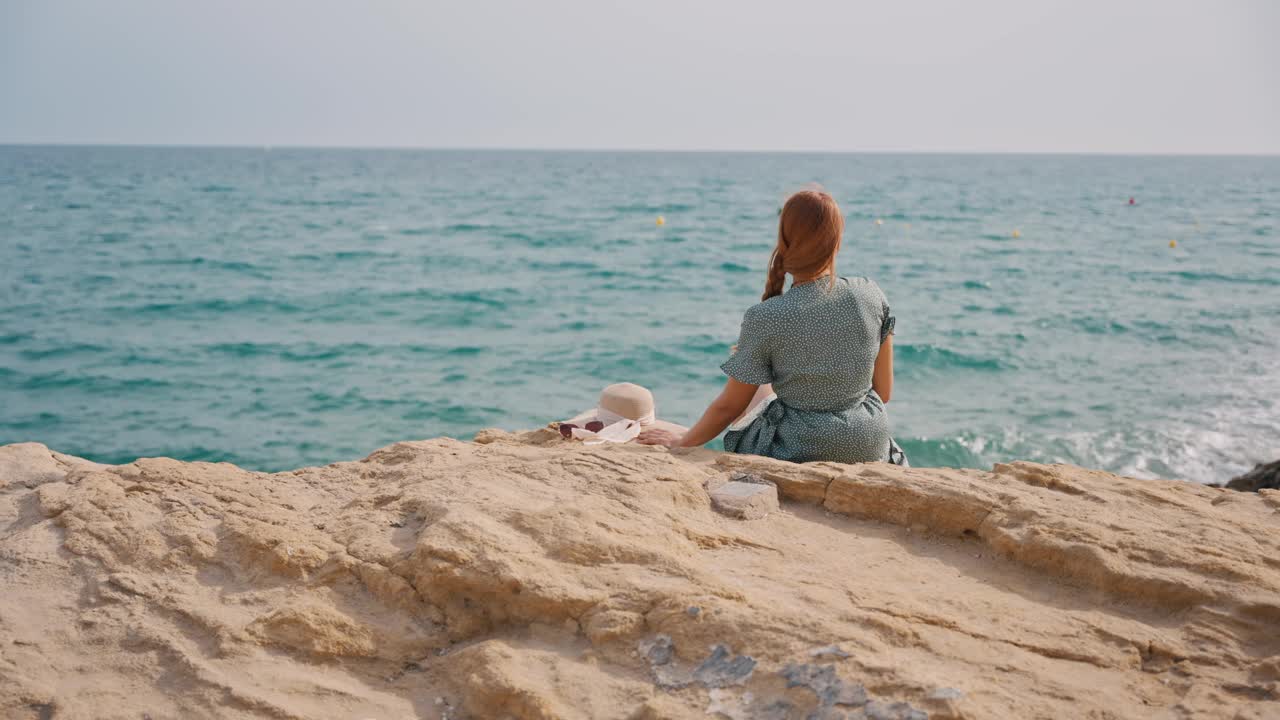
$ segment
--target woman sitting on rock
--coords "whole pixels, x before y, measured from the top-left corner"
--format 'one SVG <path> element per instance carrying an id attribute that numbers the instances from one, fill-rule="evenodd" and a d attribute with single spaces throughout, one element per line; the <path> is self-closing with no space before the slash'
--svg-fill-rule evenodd
<path id="1" fill-rule="evenodd" d="M 638 437 L 640 443 L 682 447 L 702 446 L 728 428 L 724 443 L 729 452 L 762 455 L 795 462 L 830 461 L 849 463 L 876 461 L 906 462 L 891 438 L 884 405 L 890 398 L 893 383 L 892 342 L 895 321 L 883 291 L 870 279 L 836 277 L 834 264 L 841 245 L 843 218 L 836 201 L 826 192 L 807 190 L 790 196 L 783 208 L 762 301 L 746 311 L 733 355 L 720 367 L 729 377 L 723 390 L 693 427 L 681 435 L 669 429 L 648 429 Z M 783 292 L 787 274 L 792 276 L 792 286 Z"/>

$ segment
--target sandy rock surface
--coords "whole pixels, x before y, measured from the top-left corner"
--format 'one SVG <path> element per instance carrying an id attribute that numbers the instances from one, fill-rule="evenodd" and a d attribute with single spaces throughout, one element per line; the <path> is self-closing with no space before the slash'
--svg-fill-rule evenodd
<path id="1" fill-rule="evenodd" d="M 274 474 L 248 472 L 231 465 L 152 459 L 107 468 L 30 444 L 0 447 L 0 718 L 734 718 L 1280 718 L 1280 492 L 1248 494 L 1172 481 L 1139 481 L 1071 467 L 1012 463 L 990 472 L 821 463 L 798 466 L 762 458 L 625 445 L 586 447 L 544 430 L 516 435 L 487 430 L 473 443 L 444 439 L 394 444 L 360 461 Z M 775 484 L 782 508 L 757 519 L 737 519 L 714 511 L 707 490 L 745 472 Z"/>

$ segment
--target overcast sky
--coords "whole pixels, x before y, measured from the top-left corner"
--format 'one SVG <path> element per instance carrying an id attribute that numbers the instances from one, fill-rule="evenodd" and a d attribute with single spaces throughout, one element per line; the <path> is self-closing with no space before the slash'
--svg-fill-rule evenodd
<path id="1" fill-rule="evenodd" d="M 406 2 L 295 0 L 0 0 L 0 142 L 435 147 L 1171 153 L 1280 153 L 1280 2 L 1235 0 L 971 0 L 967 2 L 860 2 L 644 0 L 635 2 L 491 1 Z"/>

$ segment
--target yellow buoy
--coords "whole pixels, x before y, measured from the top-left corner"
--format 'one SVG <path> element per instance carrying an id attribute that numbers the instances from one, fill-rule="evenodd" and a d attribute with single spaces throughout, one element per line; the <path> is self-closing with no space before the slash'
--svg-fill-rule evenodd
<path id="1" fill-rule="evenodd" d="M 663 226 L 665 223 L 665 219 L 663 215 L 658 215 L 655 221 L 655 226 Z"/>
<path id="2" fill-rule="evenodd" d="M 1169 247 L 1172 248 L 1176 248 L 1177 246 L 1177 241 L 1175 240 L 1170 240 L 1169 243 Z"/>
<path id="3" fill-rule="evenodd" d="M 1014 229 L 1012 233 L 1012 237 L 1015 238 L 1020 238 L 1021 236 L 1020 230 L 1016 229 Z"/>
<path id="4" fill-rule="evenodd" d="M 878 218 L 874 221 L 877 226 L 882 226 L 883 224 L 883 220 Z"/>

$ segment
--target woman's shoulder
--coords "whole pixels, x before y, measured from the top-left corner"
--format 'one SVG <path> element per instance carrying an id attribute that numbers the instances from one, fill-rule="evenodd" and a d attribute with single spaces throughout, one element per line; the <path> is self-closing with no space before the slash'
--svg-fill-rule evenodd
<path id="1" fill-rule="evenodd" d="M 772 335 L 787 324 L 789 317 L 793 314 L 795 309 L 792 301 L 783 294 L 766 299 L 748 307 L 743 316 L 742 331 L 751 334 Z"/>
<path id="2" fill-rule="evenodd" d="M 784 312 L 785 308 L 785 303 L 783 299 L 783 295 L 778 295 L 756 303 L 748 308 L 744 314 L 744 323 L 758 323 L 778 316 Z"/>
<path id="3" fill-rule="evenodd" d="M 885 295 L 883 291 L 877 283 L 868 277 L 862 276 L 846 277 L 843 276 L 839 278 L 849 291 L 857 295 L 869 296 L 878 299 L 884 299 Z"/>

